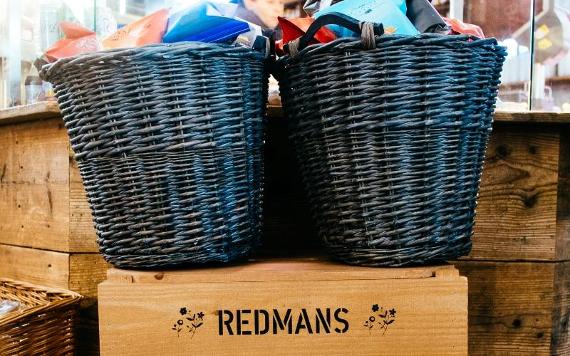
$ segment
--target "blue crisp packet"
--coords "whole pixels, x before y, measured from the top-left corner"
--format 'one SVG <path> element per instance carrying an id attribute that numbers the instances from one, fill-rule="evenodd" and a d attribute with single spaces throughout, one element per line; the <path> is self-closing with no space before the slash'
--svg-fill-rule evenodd
<path id="1" fill-rule="evenodd" d="M 240 34 L 249 31 L 249 26 L 247 22 L 233 18 L 237 10 L 237 5 L 229 3 L 221 3 L 210 1 L 202 1 L 192 6 L 184 9 L 173 14 L 169 17 L 167 30 L 163 38 L 163 42 L 168 43 L 184 41 L 197 41 L 214 43 L 231 42 Z"/>
<path id="2" fill-rule="evenodd" d="M 418 35 L 418 31 L 406 16 L 406 0 L 346 0 L 337 3 L 322 10 L 318 11 L 315 15 L 317 18 L 323 15 L 334 12 L 341 13 L 356 19 L 362 22 L 382 23 L 386 33 L 392 34 L 411 35 Z M 339 37 L 357 37 L 357 35 L 350 30 L 337 26 L 332 25 L 328 27 Z"/>

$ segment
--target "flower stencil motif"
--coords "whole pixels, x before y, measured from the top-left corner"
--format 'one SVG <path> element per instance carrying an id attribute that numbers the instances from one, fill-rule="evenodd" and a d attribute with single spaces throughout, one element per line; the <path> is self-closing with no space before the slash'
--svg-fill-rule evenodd
<path id="1" fill-rule="evenodd" d="M 181 307 L 179 311 L 180 316 L 173 325 L 172 330 L 176 331 L 178 337 L 180 337 L 180 333 L 184 330 L 191 334 L 192 339 L 196 332 L 204 323 L 204 316 L 205 316 L 203 312 L 194 313 L 186 307 Z"/>
<path id="2" fill-rule="evenodd" d="M 396 316 L 396 310 L 393 308 L 389 310 L 378 304 L 373 304 L 371 308 L 371 314 L 368 319 L 364 323 L 364 325 L 371 333 L 372 329 L 377 329 L 378 331 L 382 331 L 382 335 L 384 335 L 388 329 L 389 326 L 395 322 Z"/>

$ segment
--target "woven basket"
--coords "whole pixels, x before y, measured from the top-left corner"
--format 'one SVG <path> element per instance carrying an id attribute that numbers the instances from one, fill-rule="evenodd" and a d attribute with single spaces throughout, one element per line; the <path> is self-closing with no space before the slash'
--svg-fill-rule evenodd
<path id="1" fill-rule="evenodd" d="M 417 36 L 377 35 L 383 27 L 371 24 L 360 24 L 351 30 L 364 33 L 360 39 L 341 38 L 327 44 L 306 46 L 307 37 L 295 42 L 289 50 L 296 55 L 283 56 L 277 64 L 284 110 L 291 122 L 291 136 L 319 232 L 329 250 L 335 257 L 348 263 L 375 266 L 397 266 L 429 263 L 456 258 L 469 252 L 481 171 L 493 113 L 505 51 L 494 39 L 481 40 L 464 36 L 448 36 L 425 34 Z M 325 21 L 334 22 L 334 15 Z"/>
<path id="2" fill-rule="evenodd" d="M 74 331 L 79 303 L 82 296 L 72 292 L 46 288 L 8 279 L 0 278 L 0 300 L 5 299 L 18 301 L 21 305 L 19 309 L 4 315 L 0 315 L 0 355 L 6 356 L 11 355 L 74 355 Z"/>
<path id="3" fill-rule="evenodd" d="M 132 49 L 112 50 L 63 59 L 43 68 L 40 75 L 53 84 L 93 212 L 100 250 L 106 260 L 119 267 L 142 268 L 162 267 L 193 263 L 226 262 L 246 256 L 259 240 L 261 227 L 263 121 L 267 97 L 267 78 L 264 55 L 251 49 L 215 44 L 183 42 L 174 44 L 161 44 Z"/>

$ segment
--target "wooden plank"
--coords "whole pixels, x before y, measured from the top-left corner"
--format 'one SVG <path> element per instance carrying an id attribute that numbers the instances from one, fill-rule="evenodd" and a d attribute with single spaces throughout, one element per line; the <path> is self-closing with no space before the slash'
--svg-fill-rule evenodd
<path id="1" fill-rule="evenodd" d="M 518 260 L 555 260 L 557 256 L 557 217 L 559 142 L 560 135 L 558 129 L 551 127 L 533 127 L 510 125 L 496 125 L 488 146 L 485 166 L 483 171 L 478 201 L 476 221 L 473 238 L 473 248 L 468 258 L 475 259 Z"/>
<path id="2" fill-rule="evenodd" d="M 69 193 L 69 209 L 70 213 L 69 220 L 69 251 L 94 252 L 98 252 L 97 238 L 93 222 L 92 213 L 87 200 L 86 194 L 78 168 L 77 163 L 73 157 L 73 153 L 70 151 L 69 166 L 70 178 Z"/>
<path id="3" fill-rule="evenodd" d="M 554 278 L 554 299 L 552 317 L 552 333 L 551 344 L 552 354 L 559 355 L 570 355 L 570 326 L 569 322 L 570 314 L 570 263 L 566 262 L 567 263 L 557 263 L 555 267 Z"/>
<path id="4" fill-rule="evenodd" d="M 150 278 L 128 278 L 144 272 L 114 270 L 113 278 L 99 285 L 99 321 L 102 355 L 185 355 L 192 353 L 215 355 L 326 355 L 348 354 L 369 355 L 392 354 L 467 355 L 467 280 L 451 273 L 449 267 L 445 267 L 441 277 L 407 278 L 408 269 L 369 269 L 362 278 L 345 279 L 313 278 L 315 265 L 301 261 L 299 265 L 284 266 L 287 270 L 275 278 L 280 262 L 272 265 L 268 262 L 265 270 L 259 270 L 259 264 L 250 264 L 258 278 L 249 281 L 239 277 L 228 280 L 228 275 L 247 275 L 247 266 L 240 270 L 216 269 L 205 272 L 201 270 L 169 271 L 156 279 L 156 272 L 146 272 Z M 377 303 L 386 308 L 395 310 L 395 321 L 383 332 L 377 328 L 369 329 L 363 322 L 378 317 L 371 307 Z M 179 320 L 189 322 L 180 315 L 181 308 L 186 308 L 193 313 L 203 312 L 202 325 L 192 334 L 187 328 L 178 333 L 173 327 Z M 323 325 L 316 330 L 317 308 L 339 314 L 346 324 L 333 320 L 328 333 Z M 277 323 L 275 309 L 283 317 L 289 309 L 291 314 L 291 332 L 287 331 L 289 322 L 281 330 Z M 208 273 L 215 282 L 209 283 L 200 279 Z M 368 279 L 373 270 L 377 271 L 378 279 Z M 403 271 L 403 276 L 395 277 L 397 271 Z M 268 327 L 266 333 L 261 332 L 264 325 Z M 267 319 L 263 319 L 263 311 L 268 313 Z M 174 276 L 184 281 L 176 283 Z M 296 280 L 286 275 L 297 275 Z M 332 267 L 326 266 L 323 274 Z M 346 269 L 360 270 L 355 266 Z M 117 276 L 122 271 L 125 278 Z"/>
<path id="5" fill-rule="evenodd" d="M 388 269 L 383 269 L 345 265 L 326 260 L 320 257 L 312 258 L 289 258 L 250 260 L 246 263 L 222 267 L 195 269 L 190 273 L 185 270 L 145 271 L 137 270 L 125 270 L 113 268 L 107 271 L 107 280 L 114 282 L 174 284 L 199 283 L 257 282 L 284 281 L 293 281 L 301 279 L 307 281 L 335 281 L 359 279 L 364 280 L 395 279 L 418 279 L 433 278 L 438 272 L 442 276 L 447 272 L 458 277 L 457 270 L 450 265 Z"/>
<path id="6" fill-rule="evenodd" d="M 86 297 L 82 302 L 83 307 L 92 305 L 96 302 L 97 290 L 97 284 L 104 280 L 108 266 L 100 254 L 92 253 L 70 253 L 36 249 L 24 247 L 0 244 L 0 276 L 11 278 L 56 288 L 62 288 L 74 291 Z"/>
<path id="7" fill-rule="evenodd" d="M 523 112 L 496 111 L 494 117 L 495 121 L 500 122 L 532 123 L 555 124 L 566 124 L 570 123 L 570 113 L 542 112 L 535 111 Z"/>
<path id="8" fill-rule="evenodd" d="M 456 264 L 461 274 L 467 276 L 469 283 L 469 355 L 505 354 L 538 355 L 564 354 L 568 348 L 568 302 L 570 262 L 501 262 L 461 261 Z M 555 353 L 561 349 L 563 353 Z"/>
<path id="9" fill-rule="evenodd" d="M 494 122 L 523 123 L 556 124 L 570 124 L 570 113 L 542 112 L 533 111 L 521 112 L 497 111 L 494 114 Z M 279 102 L 277 102 L 268 106 L 268 117 L 275 118 L 284 117 L 284 112 Z"/>
<path id="10" fill-rule="evenodd" d="M 0 110 L 0 125 L 36 120 L 47 119 L 61 116 L 57 103 L 53 101 L 43 102 L 34 104 L 19 106 Z M 521 112 L 495 111 L 495 121 L 500 122 L 547 123 L 556 123 L 561 124 L 570 123 L 570 113 L 542 112 L 535 111 Z M 268 106 L 268 115 L 271 117 L 283 117 L 283 111 L 279 102 Z"/>
<path id="11" fill-rule="evenodd" d="M 53 101 L 47 101 L 28 105 L 18 106 L 0 110 L 0 125 L 10 124 L 36 120 L 49 119 L 61 116 L 57 102 Z"/>
<path id="12" fill-rule="evenodd" d="M 51 119 L 42 121 L 28 122 L 16 125 L 0 126 L 0 243 L 64 251 L 69 251 L 69 177 L 67 136 L 60 119 Z"/>
<path id="13" fill-rule="evenodd" d="M 0 276 L 46 286 L 50 287 L 68 289 L 69 283 L 69 256 L 67 253 L 34 249 L 16 246 L 4 245 L 0 244 Z"/>
<path id="14" fill-rule="evenodd" d="M 560 132 L 559 167 L 557 198 L 557 236 L 555 250 L 556 248 L 556 256 L 557 260 L 570 260 L 570 128 L 565 127 Z"/>
<path id="15" fill-rule="evenodd" d="M 69 255 L 69 278 L 68 289 L 72 290 L 82 295 L 87 298 L 82 302 L 82 306 L 91 305 L 96 302 L 97 292 L 97 285 L 101 282 L 105 280 L 107 270 L 110 266 L 106 263 L 101 255 L 97 253 L 74 253 Z"/>

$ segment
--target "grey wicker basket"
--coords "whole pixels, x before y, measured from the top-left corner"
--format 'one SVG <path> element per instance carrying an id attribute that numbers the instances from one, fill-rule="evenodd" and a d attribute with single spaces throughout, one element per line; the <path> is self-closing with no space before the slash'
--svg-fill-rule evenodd
<path id="1" fill-rule="evenodd" d="M 173 44 L 162 44 L 130 49 L 104 51 L 60 60 L 43 68 L 40 75 L 53 84 L 93 212 L 100 250 L 108 261 L 119 267 L 148 268 L 212 262 L 226 262 L 247 256 L 259 240 L 261 228 L 263 122 L 267 97 L 267 77 L 264 55 L 254 50 L 226 45 L 184 42 Z"/>
<path id="2" fill-rule="evenodd" d="M 290 54 L 278 60 L 276 73 L 279 78 L 284 109 L 291 122 L 291 135 L 316 223 L 321 236 L 333 256 L 348 263 L 376 266 L 396 266 L 432 263 L 462 256 L 470 251 L 477 195 L 486 145 L 491 128 L 494 107 L 505 50 L 493 39 L 482 40 L 465 36 L 449 36 L 426 34 L 415 36 L 382 35 L 382 26 L 371 24 L 359 24 L 352 19 L 336 19 L 334 14 L 328 18 L 320 17 L 308 31 L 307 35 L 289 46 Z M 329 23 L 344 25 L 362 34 L 361 39 L 341 38 L 329 43 L 306 46 L 318 27 Z"/>

